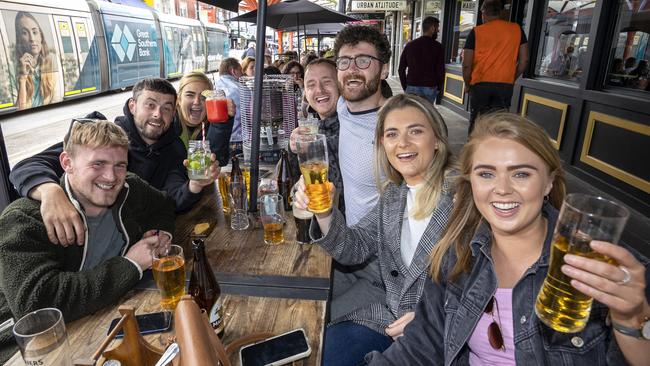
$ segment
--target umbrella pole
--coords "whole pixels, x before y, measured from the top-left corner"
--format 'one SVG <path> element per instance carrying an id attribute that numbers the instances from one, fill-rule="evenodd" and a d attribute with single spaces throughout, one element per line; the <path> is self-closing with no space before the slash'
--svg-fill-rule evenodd
<path id="1" fill-rule="evenodd" d="M 252 139 L 251 144 L 250 193 L 249 212 L 253 213 L 257 212 L 257 196 L 259 176 L 260 123 L 262 111 L 262 95 L 264 63 L 264 54 L 267 2 L 266 0 L 258 0 L 257 25 L 258 25 L 256 34 L 258 45 L 255 51 L 255 73 L 253 101 Z"/>
<path id="2" fill-rule="evenodd" d="M 298 52 L 298 62 L 300 62 L 301 53 L 300 40 L 300 30 L 299 23 L 300 25 L 299 18 L 299 14 L 300 13 L 296 12 L 296 18 L 297 38 L 298 46 L 297 44 Z"/>

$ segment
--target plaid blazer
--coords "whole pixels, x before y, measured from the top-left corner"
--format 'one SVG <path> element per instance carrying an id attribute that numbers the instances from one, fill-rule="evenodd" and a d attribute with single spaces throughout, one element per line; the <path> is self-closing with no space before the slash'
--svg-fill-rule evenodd
<path id="1" fill-rule="evenodd" d="M 429 267 L 429 255 L 433 247 L 437 243 L 446 227 L 453 205 L 452 178 L 446 178 L 443 184 L 443 188 L 437 205 L 418 245 L 410 267 L 404 265 L 400 252 L 401 232 L 408 188 L 404 182 L 399 186 L 390 183 L 381 195 L 377 204 L 368 214 L 355 225 L 348 229 L 342 214 L 334 208 L 330 229 L 327 235 L 315 241 L 325 249 L 335 260 L 345 265 L 352 265 L 362 263 L 372 256 L 377 255 L 382 281 L 386 294 L 385 301 L 371 304 L 353 311 L 332 321 L 333 324 L 345 321 L 352 321 L 370 328 L 384 335 L 386 327 L 409 311 L 413 311 L 422 294 Z"/>

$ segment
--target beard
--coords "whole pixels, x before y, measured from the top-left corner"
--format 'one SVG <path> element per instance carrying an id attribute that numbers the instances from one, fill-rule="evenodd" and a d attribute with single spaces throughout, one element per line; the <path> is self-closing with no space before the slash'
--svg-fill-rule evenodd
<path id="1" fill-rule="evenodd" d="M 352 74 L 345 76 L 342 85 L 337 79 L 338 86 L 342 96 L 347 101 L 355 102 L 364 100 L 373 95 L 378 91 L 381 81 L 381 73 L 377 73 L 375 77 L 367 81 L 363 74 Z M 363 87 L 356 91 L 352 92 L 347 90 L 345 86 L 350 79 L 356 79 L 362 81 Z"/>
<path id="2" fill-rule="evenodd" d="M 143 137 L 150 140 L 157 141 L 167 130 L 170 126 L 165 126 L 164 120 L 160 119 L 149 118 L 144 124 L 142 124 L 140 128 L 138 128 L 141 135 Z M 150 122 L 157 124 L 159 124 L 163 127 L 157 128 L 152 126 L 148 124 Z"/>

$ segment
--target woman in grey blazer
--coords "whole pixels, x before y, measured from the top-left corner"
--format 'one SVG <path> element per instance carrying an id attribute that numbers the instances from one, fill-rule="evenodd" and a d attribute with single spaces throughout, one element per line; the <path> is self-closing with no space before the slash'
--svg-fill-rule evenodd
<path id="1" fill-rule="evenodd" d="M 333 321 L 326 330 L 323 364 L 340 366 L 360 364 L 367 352 L 386 349 L 402 332 L 405 325 L 413 319 L 413 310 L 421 296 L 427 273 L 430 253 L 445 228 L 452 208 L 453 194 L 451 190 L 451 154 L 447 139 L 447 130 L 443 119 L 430 103 L 417 96 L 401 94 L 388 100 L 379 112 L 375 140 L 375 174 L 380 190 L 380 201 L 358 224 L 348 228 L 340 211 L 335 208 L 325 213 L 314 214 L 323 236 L 319 238 L 311 237 L 339 262 L 346 265 L 359 264 L 376 255 L 381 271 L 381 278 L 376 278 L 377 286 L 385 288 L 385 301 L 359 308 Z M 305 192 L 305 184 L 301 178 L 295 194 L 295 205 L 306 210 L 309 200 Z M 333 195 L 334 186 L 330 184 L 330 191 Z"/>

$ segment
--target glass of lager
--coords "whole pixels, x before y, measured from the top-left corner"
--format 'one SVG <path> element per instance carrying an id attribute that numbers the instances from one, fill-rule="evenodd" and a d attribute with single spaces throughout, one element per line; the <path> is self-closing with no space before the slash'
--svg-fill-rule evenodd
<path id="1" fill-rule="evenodd" d="M 296 140 L 296 145 L 297 153 L 300 165 L 300 169 L 305 181 L 307 195 L 309 199 L 308 209 L 314 213 L 321 213 L 329 211 L 331 207 L 331 201 L 328 183 L 328 158 L 326 141 L 326 137 L 322 134 L 299 134 Z"/>
<path id="2" fill-rule="evenodd" d="M 221 171 L 218 177 L 218 188 L 220 193 L 223 213 L 226 214 L 230 214 L 229 184 L 230 186 L 230 172 Z"/>
<path id="3" fill-rule="evenodd" d="M 296 242 L 299 244 L 310 244 L 311 240 L 309 232 L 309 228 L 313 217 L 313 213 L 309 211 L 303 210 L 296 207 L 295 202 L 292 207 L 292 211 L 295 222 L 296 228 Z"/>
<path id="4" fill-rule="evenodd" d="M 589 243 L 593 240 L 617 243 L 629 216 L 628 210 L 619 204 L 599 197 L 575 193 L 567 195 L 563 203 L 555 229 L 550 251 L 550 265 L 547 275 L 538 295 L 535 307 L 535 311 L 540 320 L 554 330 L 566 333 L 576 333 L 585 327 L 589 317 L 592 303 L 592 299 L 572 287 L 570 283 L 571 278 L 562 273 L 561 267 L 564 263 L 564 254 L 573 254 L 615 264 L 613 260 L 592 250 Z"/>
<path id="5" fill-rule="evenodd" d="M 264 235 L 264 243 L 271 245 L 276 245 L 284 242 L 283 226 L 285 221 L 284 212 L 284 206 L 282 196 L 275 194 L 266 194 L 260 197 L 260 218 L 263 225 Z"/>
<path id="6" fill-rule="evenodd" d="M 70 352 L 65 325 L 61 311 L 55 308 L 43 308 L 25 315 L 16 322 L 13 328 L 13 333 L 21 353 L 26 365 L 42 365 L 71 366 Z"/>
<path id="7" fill-rule="evenodd" d="M 186 276 L 185 269 L 185 262 L 182 247 L 172 244 L 167 252 L 153 252 L 153 259 L 152 270 L 154 279 L 161 295 L 161 306 L 163 309 L 173 311 L 181 297 L 185 294 L 185 280 Z"/>

